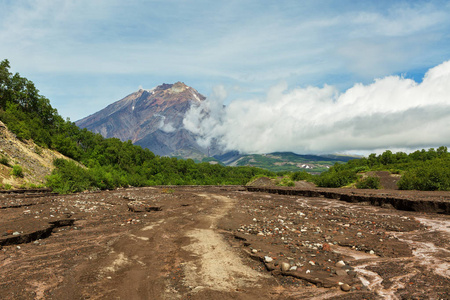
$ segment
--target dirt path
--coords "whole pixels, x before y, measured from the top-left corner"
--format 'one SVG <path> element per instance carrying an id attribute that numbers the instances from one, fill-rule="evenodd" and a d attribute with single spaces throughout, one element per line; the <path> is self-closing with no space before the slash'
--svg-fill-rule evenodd
<path id="1" fill-rule="evenodd" d="M 194 241 L 189 245 L 182 248 L 194 254 L 198 258 L 184 264 L 185 282 L 188 287 L 192 287 L 194 292 L 204 289 L 208 289 L 216 291 L 225 291 L 229 292 L 250 287 L 260 287 L 260 285 L 256 284 L 261 277 L 268 277 L 261 274 L 244 264 L 242 260 L 236 252 L 229 244 L 224 241 L 222 236 L 217 231 L 217 222 L 225 216 L 235 202 L 227 196 L 200 194 L 209 201 L 214 201 L 217 206 L 214 208 L 212 213 L 205 217 L 207 228 L 196 228 L 187 232 L 185 235 Z"/>

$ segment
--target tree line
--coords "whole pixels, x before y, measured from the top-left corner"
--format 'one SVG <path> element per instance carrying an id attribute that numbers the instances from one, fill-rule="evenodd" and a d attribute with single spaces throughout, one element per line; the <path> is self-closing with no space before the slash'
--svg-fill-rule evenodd
<path id="1" fill-rule="evenodd" d="M 380 183 L 378 177 L 367 177 L 363 178 L 359 174 L 371 171 L 388 171 L 394 174 L 402 174 L 401 178 L 398 183 L 399 189 L 408 190 L 450 190 L 450 155 L 446 146 L 442 146 L 436 149 L 432 148 L 427 150 L 423 149 L 407 154 L 403 152 L 392 153 L 389 149 L 380 155 L 370 154 L 367 158 L 363 158 L 351 160 L 344 164 L 338 163 L 333 166 L 328 170 L 316 176 L 311 175 L 305 172 L 296 172 L 291 175 L 294 180 L 306 180 L 314 182 L 318 187 L 331 187 L 336 188 L 356 184 L 356 187 L 363 188 L 380 188 Z"/>

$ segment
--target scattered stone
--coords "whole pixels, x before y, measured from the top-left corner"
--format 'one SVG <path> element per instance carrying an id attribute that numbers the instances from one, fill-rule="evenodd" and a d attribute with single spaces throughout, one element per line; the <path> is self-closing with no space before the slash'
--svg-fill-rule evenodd
<path id="1" fill-rule="evenodd" d="M 334 265 L 338 268 L 343 268 L 346 264 L 345 265 L 344 261 L 340 260 L 342 261 L 339 261 Z"/>
<path id="2" fill-rule="evenodd" d="M 342 291 L 349 292 L 351 290 L 351 286 L 345 283 L 340 286 L 340 287 Z"/>
<path id="3" fill-rule="evenodd" d="M 346 276 L 348 275 L 346 271 L 342 269 L 337 269 L 336 272 L 337 275 L 340 276 Z"/>
<path id="4" fill-rule="evenodd" d="M 127 204 L 128 208 L 129 211 L 136 212 L 143 212 L 156 211 L 160 211 L 163 209 L 159 206 L 152 206 L 148 204 L 144 203 L 140 201 L 132 201 Z"/>
<path id="5" fill-rule="evenodd" d="M 290 268 L 291 267 L 289 263 L 285 262 L 282 262 L 280 267 L 282 268 L 280 269 L 284 272 L 288 271 Z"/>
<path id="6" fill-rule="evenodd" d="M 268 256 L 265 256 L 264 259 L 265 262 L 272 262 L 273 260 L 273 258 Z"/>
<path id="7" fill-rule="evenodd" d="M 324 243 L 322 246 L 322 250 L 324 251 L 331 252 L 331 247 L 328 243 Z"/>
<path id="8" fill-rule="evenodd" d="M 252 249 L 252 253 L 257 253 L 259 251 L 256 249 Z"/>
<path id="9" fill-rule="evenodd" d="M 16 231 L 17 232 L 13 232 L 12 235 L 15 236 L 20 235 L 20 233 Z"/>

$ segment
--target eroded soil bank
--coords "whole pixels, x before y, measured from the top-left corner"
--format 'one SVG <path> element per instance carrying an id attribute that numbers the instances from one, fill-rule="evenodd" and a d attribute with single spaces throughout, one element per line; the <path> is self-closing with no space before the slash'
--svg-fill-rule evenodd
<path id="1" fill-rule="evenodd" d="M 156 187 L 123 189 L 98 193 L 85 193 L 67 196 L 49 195 L 0 195 L 0 299 L 446 299 L 450 292 L 449 264 L 450 260 L 450 216 L 436 213 L 400 211 L 386 205 L 382 207 L 372 206 L 366 202 L 354 203 L 325 198 L 250 192 L 240 187 Z M 414 193 L 414 199 L 420 199 L 420 193 Z"/>

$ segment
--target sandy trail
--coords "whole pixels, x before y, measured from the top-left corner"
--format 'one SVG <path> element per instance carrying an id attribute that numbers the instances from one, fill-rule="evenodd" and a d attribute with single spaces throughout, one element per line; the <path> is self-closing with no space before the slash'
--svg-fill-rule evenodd
<path id="1" fill-rule="evenodd" d="M 205 288 L 220 291 L 231 291 L 253 285 L 253 287 L 262 275 L 245 264 L 236 252 L 225 242 L 220 234 L 216 232 L 216 227 L 218 219 L 223 218 L 232 206 L 234 201 L 228 197 L 216 195 L 208 195 L 202 194 L 201 196 L 209 200 L 217 200 L 219 206 L 213 210 L 213 213 L 206 217 L 210 224 L 208 228 L 198 228 L 188 231 L 186 235 L 195 241 L 189 245 L 184 247 L 184 249 L 191 252 L 196 255 L 196 259 L 184 264 L 185 280 L 185 284 L 193 290 L 194 292 Z"/>

